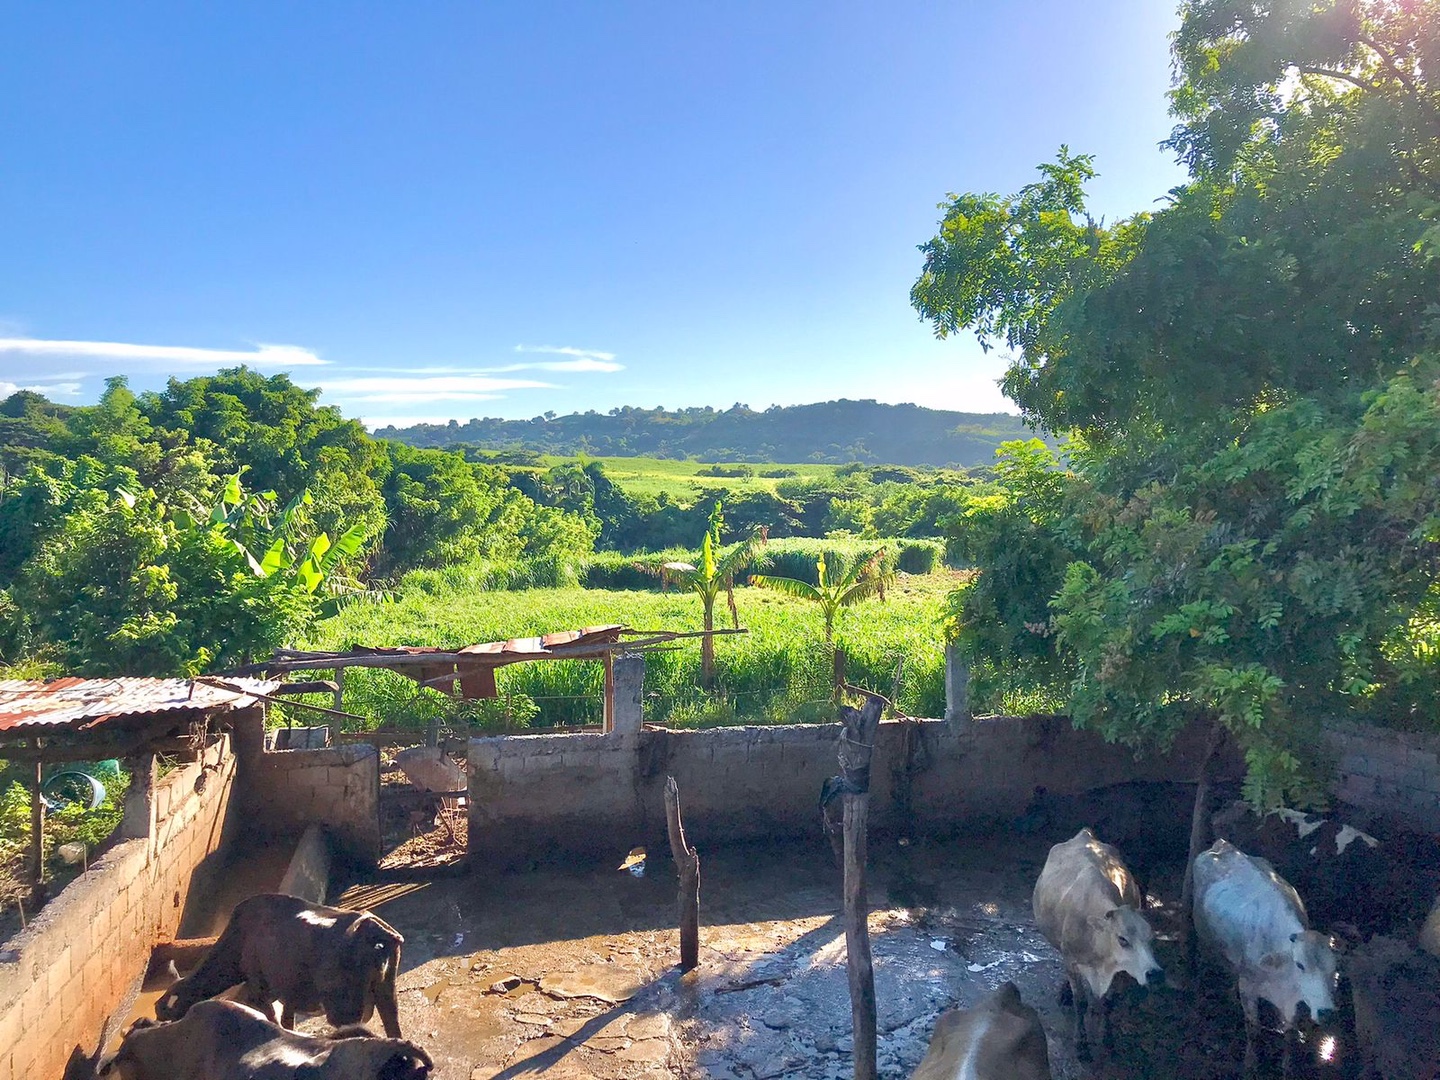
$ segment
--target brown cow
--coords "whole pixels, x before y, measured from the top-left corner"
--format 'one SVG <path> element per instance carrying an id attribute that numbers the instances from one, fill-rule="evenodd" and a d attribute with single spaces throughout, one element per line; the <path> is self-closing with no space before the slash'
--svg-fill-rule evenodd
<path id="1" fill-rule="evenodd" d="M 1015 984 L 1007 982 L 970 1009 L 946 1011 L 937 1021 L 927 1054 L 913 1075 L 912 1080 L 1050 1080 L 1051 1075 L 1046 1038 L 1036 1010 L 1023 1004 Z"/>
<path id="2" fill-rule="evenodd" d="M 1114 848 L 1099 841 L 1086 827 L 1068 841 L 1052 846 L 1031 899 L 1037 927 L 1062 956 L 1075 1012 L 1077 1053 L 1084 1061 L 1090 1054 L 1088 1023 L 1098 1024 L 1103 1045 L 1108 1049 L 1110 1038 L 1108 1015 L 1112 982 L 1121 972 L 1129 974 L 1141 987 L 1164 976 L 1153 954 L 1153 932 L 1143 913 L 1143 902 L 1134 879 Z"/>
<path id="3" fill-rule="evenodd" d="M 237 905 L 224 932 L 193 974 L 176 982 L 155 1007 L 160 1020 L 179 1020 L 195 1004 L 244 983 L 240 999 L 268 1014 L 277 1001 L 281 1001 L 281 1025 L 293 1028 L 296 1012 L 324 1011 L 328 1021 L 336 1026 L 366 1022 L 377 1008 L 388 1037 L 401 1037 L 395 986 L 403 936 L 372 913 L 314 904 L 296 897 L 279 894 L 259 894 Z"/>
<path id="4" fill-rule="evenodd" d="M 363 1028 L 346 1028 L 329 1037 L 312 1037 L 284 1030 L 256 1010 L 232 1001 L 213 1000 L 196 1003 L 182 1019 L 170 1022 L 138 1021 L 127 1032 L 116 1055 L 99 1069 L 99 1080 L 345 1080 L 426 1080 L 434 1063 L 425 1051 L 407 1040 L 376 1038 Z"/>

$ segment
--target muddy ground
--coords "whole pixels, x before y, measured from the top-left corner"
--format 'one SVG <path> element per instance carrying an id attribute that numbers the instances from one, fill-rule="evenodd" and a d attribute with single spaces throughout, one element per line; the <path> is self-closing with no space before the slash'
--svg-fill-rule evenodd
<path id="1" fill-rule="evenodd" d="M 346 900 L 371 904 L 406 936 L 401 980 L 401 1021 L 407 1036 L 427 1047 L 437 1062 L 436 1080 L 488 1080 L 518 1076 L 746 1080 L 788 1077 L 823 1079 L 851 1076 L 849 1007 L 837 873 L 822 842 L 811 844 L 752 846 L 702 852 L 701 968 L 685 978 L 678 977 L 674 869 L 667 858 L 652 857 L 642 877 L 616 868 L 547 864 L 516 874 L 473 873 L 429 882 L 362 887 Z M 970 1003 L 1007 979 L 1039 1010 L 1047 1031 L 1054 1075 L 1060 1078 L 1236 1077 L 1240 1074 L 1244 1035 L 1234 991 L 1219 972 L 1205 977 L 1200 993 L 1174 987 L 1147 993 L 1134 988 L 1116 1009 L 1117 1052 L 1096 1067 L 1077 1063 L 1069 1015 L 1055 999 L 1061 975 L 1058 957 L 1033 927 L 1029 894 L 1046 852 L 1043 842 L 1009 836 L 909 843 L 876 840 L 871 851 L 871 928 L 877 987 L 881 1076 L 907 1077 L 923 1055 L 937 1014 Z M 1298 1075 L 1329 1078 L 1352 1074 L 1343 1024 L 1334 1029 L 1336 1061 L 1325 1068 L 1314 1064 L 1320 1034 L 1312 1034 Z M 1160 905 L 1151 912 L 1162 937 L 1158 952 L 1167 969 L 1180 975 L 1172 909 Z M 1178 871 L 1157 877 L 1152 891 L 1169 904 L 1179 892 Z"/>

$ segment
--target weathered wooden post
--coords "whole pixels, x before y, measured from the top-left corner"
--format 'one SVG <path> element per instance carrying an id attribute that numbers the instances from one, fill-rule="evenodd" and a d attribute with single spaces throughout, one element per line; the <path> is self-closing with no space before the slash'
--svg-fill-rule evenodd
<path id="1" fill-rule="evenodd" d="M 43 764 L 40 758 L 40 743 L 38 738 L 31 740 L 37 754 L 31 785 L 31 847 L 28 866 L 34 904 L 39 907 L 44 891 L 44 845 L 43 841 L 45 810 L 42 792 Z"/>
<path id="2" fill-rule="evenodd" d="M 866 868 L 869 790 L 872 754 L 884 701 L 878 696 L 867 694 L 861 709 L 843 705 L 839 711 L 843 727 L 837 748 L 841 774 L 837 781 L 843 798 L 844 910 L 848 976 L 852 1008 L 854 1080 L 877 1080 L 876 1004 L 873 967 L 868 931 L 868 909 L 865 874 Z"/>
<path id="3" fill-rule="evenodd" d="M 679 801 L 678 786 L 673 776 L 667 776 L 665 792 L 666 818 L 670 846 L 679 876 L 678 903 L 681 962 L 681 972 L 688 972 L 698 966 L 699 948 L 699 861 L 697 852 L 687 844 L 684 833 Z"/>

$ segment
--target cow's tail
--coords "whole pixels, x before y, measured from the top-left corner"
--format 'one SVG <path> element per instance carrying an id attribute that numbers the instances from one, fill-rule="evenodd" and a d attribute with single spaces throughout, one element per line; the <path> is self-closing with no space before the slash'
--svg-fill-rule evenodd
<path id="1" fill-rule="evenodd" d="M 198 966 L 191 974 L 180 979 L 156 1002 L 156 1017 L 161 1020 L 180 1020 L 196 1003 L 219 995 L 230 988 L 246 980 L 241 970 L 242 945 L 245 933 L 243 918 L 238 911 Z"/>

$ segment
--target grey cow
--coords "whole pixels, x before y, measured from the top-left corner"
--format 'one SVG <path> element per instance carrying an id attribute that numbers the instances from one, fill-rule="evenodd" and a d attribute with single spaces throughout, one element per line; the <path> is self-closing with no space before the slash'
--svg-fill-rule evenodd
<path id="1" fill-rule="evenodd" d="M 395 986 L 403 936 L 372 913 L 314 904 L 296 897 L 279 894 L 259 894 L 237 905 L 224 932 L 193 973 L 175 983 L 155 1008 L 160 1020 L 179 1020 L 196 1004 L 243 983 L 241 1000 L 268 1013 L 277 999 L 282 1004 L 281 1025 L 293 1028 L 296 1012 L 324 1011 L 328 1021 L 336 1026 L 366 1022 L 377 1009 L 388 1037 L 401 1037 Z"/>
<path id="2" fill-rule="evenodd" d="M 329 1037 L 304 1036 L 281 1028 L 254 1009 L 232 1001 L 212 1000 L 197 1003 L 182 1019 L 170 1022 L 137 1021 L 127 1032 L 116 1055 L 98 1070 L 99 1080 L 395 1080 L 426 1080 L 434 1064 L 428 1053 L 409 1041 L 375 1037 L 363 1028 L 342 1029 Z"/>
<path id="3" fill-rule="evenodd" d="M 1292 1049 L 1289 1037 L 1302 1003 L 1317 1021 L 1333 1010 L 1337 960 L 1328 936 L 1310 929 L 1304 905 L 1296 892 L 1265 860 L 1245 854 L 1222 839 L 1197 856 L 1194 865 L 1194 923 L 1199 939 L 1222 958 L 1235 976 L 1245 1018 L 1247 1038 L 1245 1068 L 1248 1075 L 1255 1067 L 1255 1036 L 1259 1028 L 1259 999 L 1267 1000 L 1278 1010 L 1285 1034 L 1285 1070 L 1288 1076 Z"/>

